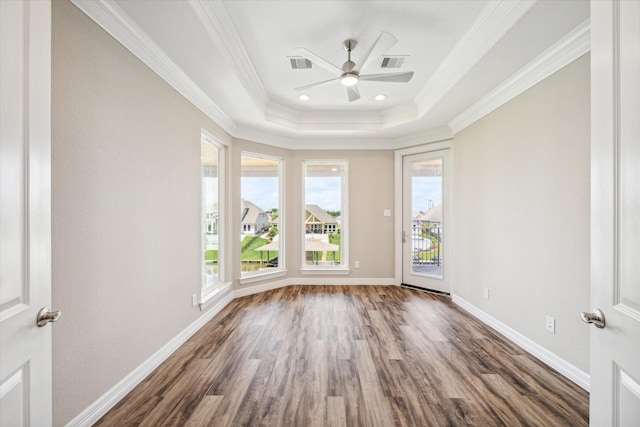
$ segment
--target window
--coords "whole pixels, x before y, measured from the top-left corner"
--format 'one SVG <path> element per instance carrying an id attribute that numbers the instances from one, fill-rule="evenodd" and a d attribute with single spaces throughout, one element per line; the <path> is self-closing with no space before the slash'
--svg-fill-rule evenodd
<path id="1" fill-rule="evenodd" d="M 347 257 L 348 252 L 347 201 L 347 161 L 303 161 L 304 191 L 303 222 L 304 231 L 303 270 L 346 270 L 349 264 Z"/>
<path id="2" fill-rule="evenodd" d="M 202 184 L 201 192 L 202 240 L 203 265 L 202 276 L 202 300 L 205 300 L 207 295 L 218 288 L 225 279 L 224 273 L 225 247 L 225 232 L 224 179 L 224 158 L 225 154 L 224 147 L 216 142 L 209 136 L 203 133 L 201 141 L 201 172 Z"/>
<path id="3" fill-rule="evenodd" d="M 283 271 L 282 226 L 282 202 L 281 192 L 282 159 L 273 158 L 244 152 L 241 156 L 241 229 L 241 277 L 255 276 L 276 271 Z"/>

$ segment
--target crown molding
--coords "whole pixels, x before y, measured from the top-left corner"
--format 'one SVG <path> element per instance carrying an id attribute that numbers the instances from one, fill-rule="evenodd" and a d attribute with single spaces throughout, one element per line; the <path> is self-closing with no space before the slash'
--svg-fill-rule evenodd
<path id="1" fill-rule="evenodd" d="M 451 88 L 534 4 L 535 0 L 517 2 L 506 0 L 491 2 L 421 91 L 414 101 L 379 112 L 363 111 L 301 111 L 271 102 L 222 3 L 199 0 L 189 0 L 189 4 L 207 29 L 209 36 L 227 52 L 240 82 L 260 111 L 264 112 L 266 123 L 260 130 L 248 124 L 234 121 L 157 46 L 145 32 L 114 2 L 106 0 L 69 0 L 78 8 L 220 127 L 228 135 L 220 135 L 224 140 L 245 139 L 292 150 L 374 150 L 397 149 L 452 139 L 453 135 L 556 71 L 589 51 L 589 20 L 585 22 L 503 84 L 455 118 L 446 126 L 396 138 L 382 138 L 370 135 L 378 131 L 418 120 L 446 94 Z"/>
<path id="2" fill-rule="evenodd" d="M 427 113 L 437 102 L 441 100 L 458 81 L 474 66 L 535 3 L 535 0 L 520 1 L 506 0 L 499 0 L 488 4 L 466 34 L 462 38 L 449 54 L 415 98 L 419 118 Z"/>
<path id="3" fill-rule="evenodd" d="M 491 92 L 464 111 L 450 122 L 449 126 L 454 134 L 459 132 L 506 103 L 541 81 L 590 51 L 590 20 L 586 20 L 551 47 Z"/>
<path id="4" fill-rule="evenodd" d="M 189 0 L 189 4 L 203 24 L 213 42 L 223 47 L 231 61 L 235 72 L 241 83 L 258 109 L 263 112 L 269 101 L 269 97 L 247 52 L 223 2 L 215 2 L 199 0 Z"/>
<path id="5" fill-rule="evenodd" d="M 383 128 L 383 123 L 382 116 L 379 112 L 361 111 L 303 111 L 292 109 L 281 104 L 271 103 L 267 106 L 265 113 L 265 119 L 267 121 L 290 129 L 304 131 L 329 131 L 333 130 L 337 131 L 352 130 L 356 131 L 379 130 Z"/>
<path id="6" fill-rule="evenodd" d="M 420 118 L 418 114 L 417 105 L 412 101 L 407 102 L 387 109 L 382 112 L 382 121 L 383 119 L 382 128 L 384 129 L 391 128 L 400 125 L 416 121 Z"/>
<path id="7" fill-rule="evenodd" d="M 129 19 L 125 13 L 114 3 L 103 0 L 71 0 L 72 3 L 88 16 L 158 75 L 227 132 L 233 134 L 235 127 L 235 123 L 158 47 L 147 35 L 142 29 Z"/>
<path id="8" fill-rule="evenodd" d="M 360 132 L 354 133 L 353 137 L 345 137 L 343 133 L 330 135 L 325 132 L 320 135 L 310 132 L 306 135 L 290 137 L 279 135 L 267 129 L 263 130 L 240 126 L 233 138 L 259 143 L 290 150 L 389 150 L 394 148 L 394 141 L 391 139 L 363 136 Z"/>
<path id="9" fill-rule="evenodd" d="M 451 129 L 447 126 L 437 128 L 410 135 L 396 140 L 395 139 L 393 147 L 395 149 L 399 149 L 423 145 L 438 142 L 453 140 L 453 134 Z"/>
<path id="10" fill-rule="evenodd" d="M 411 101 L 380 112 L 376 111 L 309 111 L 292 109 L 281 104 L 271 103 L 266 106 L 264 120 L 293 130 L 306 131 L 362 131 L 381 130 L 416 121 L 418 117 L 416 105 Z"/>

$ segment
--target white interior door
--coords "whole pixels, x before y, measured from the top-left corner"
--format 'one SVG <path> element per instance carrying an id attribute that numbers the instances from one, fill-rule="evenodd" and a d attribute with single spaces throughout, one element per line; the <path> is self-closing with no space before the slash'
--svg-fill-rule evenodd
<path id="1" fill-rule="evenodd" d="M 640 426 L 640 1 L 605 1 L 591 1 L 592 69 L 592 162 L 592 226 L 591 230 L 592 306 L 604 312 L 605 328 L 592 328 L 590 338 L 591 381 L 590 388 L 590 423 L 594 426 Z"/>
<path id="2" fill-rule="evenodd" d="M 402 283 L 440 292 L 450 293 L 450 210 L 450 148 L 424 153 L 403 156 L 403 213 L 402 228 L 403 232 L 402 259 Z"/>
<path id="3" fill-rule="evenodd" d="M 42 307 L 50 307 L 51 298 L 50 141 L 50 78 L 51 14 L 49 1 L 0 1 L 0 246 L 0 426 L 52 425 L 51 338 L 51 327 L 36 327 L 36 315 Z"/>

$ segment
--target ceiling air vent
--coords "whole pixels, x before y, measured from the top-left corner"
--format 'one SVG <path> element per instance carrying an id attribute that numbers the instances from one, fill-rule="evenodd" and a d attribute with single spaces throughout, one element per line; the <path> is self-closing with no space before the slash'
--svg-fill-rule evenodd
<path id="1" fill-rule="evenodd" d="M 311 69 L 313 65 L 311 61 L 303 57 L 287 57 L 290 61 L 292 69 Z"/>
<path id="2" fill-rule="evenodd" d="M 382 68 L 393 69 L 401 68 L 406 62 L 407 58 L 407 56 L 387 56 L 383 57 L 382 62 L 380 67 Z"/>

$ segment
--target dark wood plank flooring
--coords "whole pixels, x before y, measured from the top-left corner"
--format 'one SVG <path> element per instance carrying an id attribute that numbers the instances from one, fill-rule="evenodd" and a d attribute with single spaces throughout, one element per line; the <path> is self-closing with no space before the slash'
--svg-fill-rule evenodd
<path id="1" fill-rule="evenodd" d="M 100 420 L 96 425 L 107 426 L 466 426 L 588 426 L 588 393 L 564 378 L 454 305 L 449 298 L 400 287 L 364 286 L 291 286 L 234 300 Z"/>

